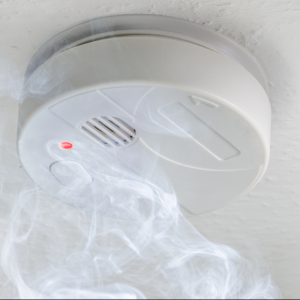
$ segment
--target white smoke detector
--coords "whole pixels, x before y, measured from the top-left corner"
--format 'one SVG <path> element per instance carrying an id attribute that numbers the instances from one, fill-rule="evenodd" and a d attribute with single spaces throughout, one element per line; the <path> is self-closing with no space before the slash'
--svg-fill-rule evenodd
<path id="1" fill-rule="evenodd" d="M 199 214 L 217 209 L 242 196 L 253 188 L 265 173 L 269 158 L 270 136 L 270 108 L 265 77 L 258 63 L 246 50 L 227 38 L 205 27 L 179 19 L 150 15 L 124 15 L 96 19 L 73 27 L 56 36 L 45 44 L 33 57 L 28 67 L 19 113 L 18 149 L 21 162 L 28 175 L 44 190 L 60 200 L 80 208 L 88 207 L 89 196 L 102 189 L 97 180 L 97 173 L 102 167 L 103 157 L 111 162 L 128 169 L 138 175 L 145 176 L 145 164 L 153 163 L 159 171 L 149 176 L 159 185 L 159 172 L 169 179 L 186 215 Z"/>

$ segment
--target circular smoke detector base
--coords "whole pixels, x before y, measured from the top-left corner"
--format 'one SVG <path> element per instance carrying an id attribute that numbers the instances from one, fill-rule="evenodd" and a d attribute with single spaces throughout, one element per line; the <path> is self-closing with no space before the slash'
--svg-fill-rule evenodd
<path id="1" fill-rule="evenodd" d="M 267 86 L 265 77 L 257 61 L 244 49 L 224 36 L 199 25 L 178 19 L 151 15 L 123 15 L 96 19 L 80 24 L 57 35 L 38 50 L 28 65 L 19 116 L 20 126 L 18 134 L 19 155 L 24 168 L 32 179 L 46 191 L 58 199 L 82 209 L 93 210 L 93 196 L 108 192 L 109 180 L 105 183 L 103 178 L 113 178 L 127 172 L 133 178 L 147 174 L 147 178 L 168 192 L 172 192 L 163 178 L 167 177 L 174 189 L 185 215 L 196 215 L 217 209 L 242 196 L 255 186 L 265 172 L 269 158 L 270 120 L 270 105 L 266 91 Z M 72 148 L 67 150 L 58 146 L 65 140 L 72 144 Z M 102 203 L 101 208 L 110 215 L 108 204 Z M 149 173 L 149 165 L 153 160 L 157 167 Z M 121 204 L 120 211 L 113 212 L 113 216 L 123 216 Z"/>

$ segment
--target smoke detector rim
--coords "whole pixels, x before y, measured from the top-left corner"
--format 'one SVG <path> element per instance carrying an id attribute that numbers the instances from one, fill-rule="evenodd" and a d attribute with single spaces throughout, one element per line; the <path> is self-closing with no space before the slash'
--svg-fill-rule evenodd
<path id="1" fill-rule="evenodd" d="M 26 69 L 24 79 L 25 84 L 32 74 L 44 63 L 55 55 L 78 46 L 95 41 L 119 36 L 148 35 L 165 37 L 179 39 L 184 41 L 191 42 L 214 51 L 230 58 L 236 61 L 252 74 L 263 87 L 268 95 L 268 85 L 267 78 L 263 70 L 255 56 L 247 49 L 228 37 L 205 26 L 179 18 L 153 14 L 123 14 L 95 18 L 88 21 L 82 22 L 57 34 L 41 46 L 35 53 L 29 62 Z"/>

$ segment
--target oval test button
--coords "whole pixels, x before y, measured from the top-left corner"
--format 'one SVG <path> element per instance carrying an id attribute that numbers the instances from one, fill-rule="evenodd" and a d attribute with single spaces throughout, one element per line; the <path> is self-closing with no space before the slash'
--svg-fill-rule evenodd
<path id="1" fill-rule="evenodd" d="M 73 161 L 57 161 L 59 162 L 55 162 L 50 166 L 50 170 L 53 176 L 63 185 L 67 187 L 74 188 L 81 188 L 86 186 L 92 183 L 93 179 L 90 175 L 81 164 L 78 163 Z"/>

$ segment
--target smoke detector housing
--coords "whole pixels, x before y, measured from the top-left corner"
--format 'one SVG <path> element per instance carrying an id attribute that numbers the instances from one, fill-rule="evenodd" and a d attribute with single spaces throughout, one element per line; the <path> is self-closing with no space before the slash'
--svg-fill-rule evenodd
<path id="1" fill-rule="evenodd" d="M 113 160 L 143 177 L 146 162 L 153 161 L 159 170 L 167 176 L 173 186 L 185 215 L 196 215 L 217 209 L 244 195 L 256 185 L 266 170 L 269 158 L 271 116 L 265 76 L 257 61 L 247 50 L 225 37 L 205 27 L 179 19 L 152 15 L 123 15 L 95 19 L 78 25 L 61 33 L 50 40 L 34 55 L 27 68 L 19 112 L 18 149 L 21 162 L 28 175 L 42 188 L 55 197 L 69 204 L 85 209 L 89 207 L 88 196 L 102 187 L 95 178 L 97 171 L 103 167 L 97 158 L 101 155 Z M 65 149 L 59 146 L 64 141 L 73 146 Z M 159 185 L 159 180 L 153 174 L 153 181 Z"/>

